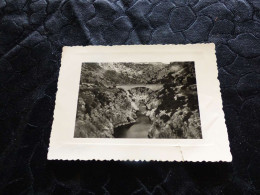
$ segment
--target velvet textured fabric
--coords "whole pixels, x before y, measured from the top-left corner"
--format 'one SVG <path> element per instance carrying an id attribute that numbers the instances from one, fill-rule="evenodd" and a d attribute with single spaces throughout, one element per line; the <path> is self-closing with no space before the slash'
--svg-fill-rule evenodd
<path id="1" fill-rule="evenodd" d="M 223 194 L 253 194 L 259 192 L 260 126 L 260 0 L 254 0 L 146 0 L 10 0 L 0 0 L 0 157 L 0 194 Z M 223 105 L 233 159 L 232 163 L 186 163 L 138 162 L 113 162 L 47 161 L 47 155 L 56 95 L 62 47 L 77 45 L 110 45 L 133 44 L 176 44 L 197 43 L 213 41 L 216 45 L 216 51 Z"/>

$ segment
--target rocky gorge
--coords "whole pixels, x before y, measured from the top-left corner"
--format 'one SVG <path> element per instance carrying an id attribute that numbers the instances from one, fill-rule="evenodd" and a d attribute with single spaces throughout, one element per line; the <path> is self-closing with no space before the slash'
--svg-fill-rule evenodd
<path id="1" fill-rule="evenodd" d="M 183 139 L 187 138 L 194 139 L 202 138 L 199 112 L 194 64 L 191 62 L 176 62 L 171 64 L 155 63 L 87 63 L 82 65 L 82 73 L 80 85 L 75 130 L 74 137 L 103 138 L 131 138 L 164 138 Z"/>

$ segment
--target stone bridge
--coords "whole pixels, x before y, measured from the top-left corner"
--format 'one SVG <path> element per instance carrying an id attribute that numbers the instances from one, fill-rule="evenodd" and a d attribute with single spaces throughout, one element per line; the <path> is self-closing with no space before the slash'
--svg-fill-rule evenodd
<path id="1" fill-rule="evenodd" d="M 148 88 L 155 91 L 160 89 L 164 87 L 163 86 L 162 84 L 133 84 L 129 85 L 118 85 L 115 87 L 123 89 L 126 91 L 131 90 L 129 89 L 143 87 Z"/>

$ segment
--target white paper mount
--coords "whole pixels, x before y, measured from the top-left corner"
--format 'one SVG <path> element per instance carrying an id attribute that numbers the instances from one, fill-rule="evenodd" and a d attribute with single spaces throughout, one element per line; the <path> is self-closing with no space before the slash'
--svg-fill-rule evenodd
<path id="1" fill-rule="evenodd" d="M 216 61 L 215 50 L 215 46 L 212 42 L 211 44 L 166 45 L 142 45 L 120 46 L 88 46 L 64 47 L 63 50 L 58 85 L 52 130 L 48 155 L 48 160 L 98 160 L 163 161 L 225 161 L 230 162 L 232 158 L 230 151 L 221 98 Z M 175 61 L 194 61 L 195 65 L 200 114 L 203 139 L 129 139 L 125 138 L 121 139 L 101 138 L 73 138 L 74 132 L 80 78 L 82 62 L 161 62 L 168 63 Z"/>

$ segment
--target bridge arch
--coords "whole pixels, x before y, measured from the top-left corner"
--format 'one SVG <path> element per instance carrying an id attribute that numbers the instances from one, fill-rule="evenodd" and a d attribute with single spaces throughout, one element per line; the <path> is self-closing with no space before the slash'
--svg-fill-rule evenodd
<path id="1" fill-rule="evenodd" d="M 162 84 L 133 84 L 131 85 L 117 85 L 116 88 L 120 88 L 125 90 L 127 91 L 134 88 L 145 87 L 143 88 L 148 88 L 154 91 L 159 90 L 164 87 L 163 86 Z"/>

